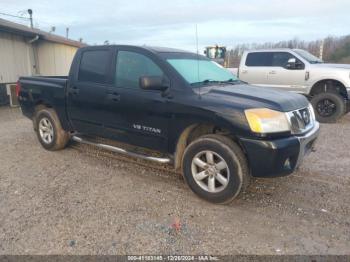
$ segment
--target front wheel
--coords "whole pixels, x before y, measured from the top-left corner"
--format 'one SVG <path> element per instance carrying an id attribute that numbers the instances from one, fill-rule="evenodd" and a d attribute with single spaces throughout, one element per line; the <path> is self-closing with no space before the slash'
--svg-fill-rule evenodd
<path id="1" fill-rule="evenodd" d="M 313 106 L 315 113 L 316 118 L 319 122 L 324 123 L 332 123 L 337 121 L 345 112 L 346 107 L 345 104 L 344 99 L 340 94 L 329 92 L 325 92 L 327 93 L 321 93 L 316 95 L 311 99 L 311 103 Z"/>
<path id="2" fill-rule="evenodd" d="M 213 203 L 227 203 L 231 201 L 244 191 L 248 185 L 250 176 L 246 159 L 241 149 L 230 139 L 224 136 L 218 135 L 206 135 L 192 142 L 186 149 L 183 158 L 183 173 L 186 182 L 193 192 L 203 199 Z"/>

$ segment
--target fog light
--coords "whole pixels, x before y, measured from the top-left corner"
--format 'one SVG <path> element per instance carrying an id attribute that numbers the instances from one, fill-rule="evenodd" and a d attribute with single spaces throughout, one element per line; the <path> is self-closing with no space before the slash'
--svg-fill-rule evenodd
<path id="1" fill-rule="evenodd" d="M 291 169 L 291 167 L 290 158 L 287 158 L 284 163 L 284 169 Z"/>

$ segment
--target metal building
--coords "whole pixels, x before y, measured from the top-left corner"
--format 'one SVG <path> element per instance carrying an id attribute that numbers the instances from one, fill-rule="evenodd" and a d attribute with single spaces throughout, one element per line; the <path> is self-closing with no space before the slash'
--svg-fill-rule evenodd
<path id="1" fill-rule="evenodd" d="M 29 27 L 2 19 L 0 19 L 0 104 L 1 102 L 1 93 L 8 84 L 15 83 L 20 76 L 40 75 L 53 76 L 58 76 L 67 75 L 73 58 L 75 53 L 78 48 L 85 45 L 81 42 L 72 40 L 37 29 Z"/>

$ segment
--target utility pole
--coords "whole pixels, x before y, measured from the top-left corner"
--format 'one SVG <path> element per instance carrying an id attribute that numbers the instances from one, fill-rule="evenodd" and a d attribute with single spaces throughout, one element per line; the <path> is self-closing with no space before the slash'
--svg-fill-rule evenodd
<path id="1" fill-rule="evenodd" d="M 67 27 L 66 30 L 66 37 L 68 40 L 69 36 L 69 27 Z"/>
<path id="2" fill-rule="evenodd" d="M 30 25 L 32 29 L 33 27 L 33 19 L 32 15 L 33 13 L 32 9 L 29 9 L 27 10 L 30 17 L 29 20 L 30 18 Z"/>
<path id="3" fill-rule="evenodd" d="M 320 52 L 319 57 L 322 61 L 323 59 L 323 55 L 324 43 L 324 39 L 322 39 L 320 47 Z"/>

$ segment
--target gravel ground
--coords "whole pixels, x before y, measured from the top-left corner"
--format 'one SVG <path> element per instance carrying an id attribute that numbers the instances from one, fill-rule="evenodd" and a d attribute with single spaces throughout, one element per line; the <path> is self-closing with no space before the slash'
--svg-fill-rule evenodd
<path id="1" fill-rule="evenodd" d="M 210 204 L 199 199 L 188 189 L 181 178 L 173 173 L 136 164 L 129 159 L 88 146 L 75 144 L 62 151 L 48 152 L 41 147 L 32 128 L 31 121 L 23 117 L 18 109 L 0 108 L 0 254 L 190 254 L 350 254 L 350 156 L 349 152 L 350 114 L 336 124 L 322 125 L 316 152 L 308 156 L 299 170 L 289 177 L 254 180 L 244 197 L 226 206 Z M 177 221 L 181 225 L 177 231 L 174 227 Z"/>

